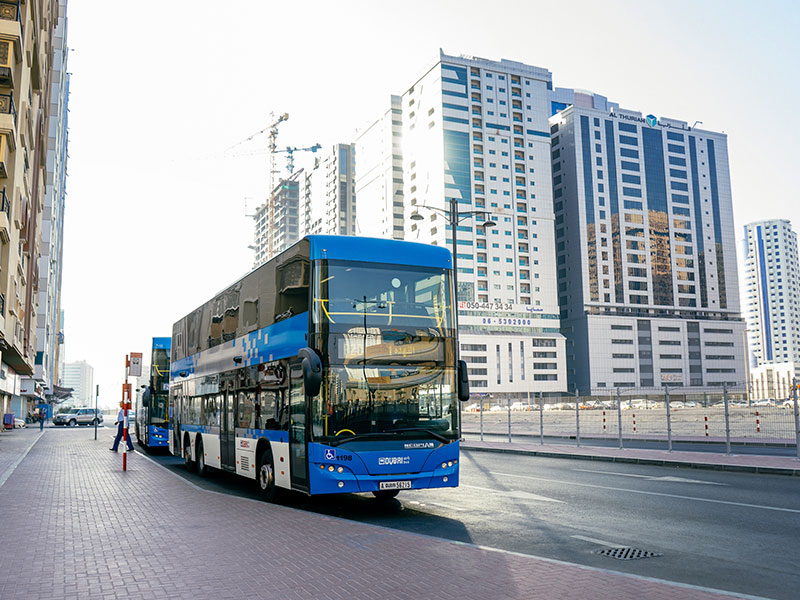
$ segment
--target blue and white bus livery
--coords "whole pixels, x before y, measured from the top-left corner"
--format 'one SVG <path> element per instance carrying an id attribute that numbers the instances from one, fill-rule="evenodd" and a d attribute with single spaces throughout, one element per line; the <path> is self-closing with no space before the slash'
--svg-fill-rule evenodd
<path id="1" fill-rule="evenodd" d="M 465 363 L 456 361 L 456 334 L 452 300 L 451 255 L 445 248 L 399 241 L 339 236 L 309 236 L 258 268 L 179 321 L 173 326 L 170 392 L 173 410 L 170 449 L 203 475 L 212 467 L 255 479 L 264 498 L 271 499 L 283 488 L 311 494 L 371 492 L 380 497 L 393 497 L 399 490 L 457 486 L 460 430 L 458 401 L 469 397 Z"/>

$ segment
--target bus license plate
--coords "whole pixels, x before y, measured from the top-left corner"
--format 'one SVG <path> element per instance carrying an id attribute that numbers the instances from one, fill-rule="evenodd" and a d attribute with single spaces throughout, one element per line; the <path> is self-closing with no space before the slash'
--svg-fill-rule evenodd
<path id="1" fill-rule="evenodd" d="M 410 479 L 405 481 L 397 481 L 379 482 L 379 490 L 403 490 L 412 488 Z"/>

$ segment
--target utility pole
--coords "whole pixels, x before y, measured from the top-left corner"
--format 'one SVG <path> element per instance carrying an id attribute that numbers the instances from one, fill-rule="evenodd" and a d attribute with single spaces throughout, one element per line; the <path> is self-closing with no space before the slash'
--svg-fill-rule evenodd
<path id="1" fill-rule="evenodd" d="M 95 415 L 94 416 L 94 439 L 96 442 L 97 438 L 97 429 L 98 423 L 97 412 L 98 406 L 99 388 L 99 384 L 97 384 L 96 389 Z"/>

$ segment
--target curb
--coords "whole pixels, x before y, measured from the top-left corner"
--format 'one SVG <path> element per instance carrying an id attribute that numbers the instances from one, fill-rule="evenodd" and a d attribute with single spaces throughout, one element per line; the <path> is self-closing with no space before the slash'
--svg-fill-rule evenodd
<path id="1" fill-rule="evenodd" d="M 800 467 L 796 468 L 773 467 L 749 465 L 733 465 L 664 459 L 578 454 L 571 454 L 548 451 L 529 450 L 506 448 L 496 448 L 469 446 L 462 443 L 461 450 L 468 451 L 499 453 L 555 458 L 559 458 L 594 461 L 627 463 L 660 466 L 674 466 L 710 470 L 778 475 L 800 477 Z"/>
<path id="2" fill-rule="evenodd" d="M 731 446 L 742 446 L 774 448 L 793 448 L 797 445 L 791 440 L 784 442 L 771 441 L 764 442 L 753 440 L 731 439 Z M 706 439 L 696 439 L 681 437 L 673 437 L 673 443 L 683 443 L 717 445 L 724 445 L 726 442 L 724 438 Z M 660 438 L 654 437 L 623 437 L 623 442 L 637 442 L 660 443 L 665 444 L 669 441 L 667 437 Z M 619 436 L 599 436 L 591 435 L 581 435 L 581 440 L 606 441 L 617 441 Z M 546 434 L 545 438 L 551 438 L 569 440 L 576 440 L 576 434 Z M 540 434 L 518 433 L 513 433 L 513 437 L 540 440 Z M 507 432 L 484 432 L 484 436 L 490 436 L 508 438 Z M 462 431 L 462 435 L 466 433 L 471 436 L 479 436 L 481 432 L 467 431 Z"/>

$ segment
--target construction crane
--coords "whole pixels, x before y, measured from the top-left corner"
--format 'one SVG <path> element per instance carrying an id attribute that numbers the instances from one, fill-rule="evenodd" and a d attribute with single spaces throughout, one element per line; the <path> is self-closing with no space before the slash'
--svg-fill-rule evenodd
<path id="1" fill-rule="evenodd" d="M 275 185 L 274 176 L 277 172 L 275 163 L 276 159 L 277 146 L 278 126 L 289 119 L 289 113 L 284 113 L 275 118 L 274 112 L 270 112 L 271 124 L 226 149 L 226 152 L 250 141 L 267 131 L 269 140 L 268 147 L 270 158 L 268 200 L 269 221 L 268 240 L 268 248 L 269 256 L 273 255 L 274 223 L 275 214 L 274 191 Z"/>
<path id="2" fill-rule="evenodd" d="M 276 153 L 287 153 L 287 171 L 290 176 L 294 173 L 294 152 L 310 151 L 316 153 L 322 146 L 318 143 L 309 147 L 300 148 L 288 146 L 285 149 L 273 151 Z"/>

